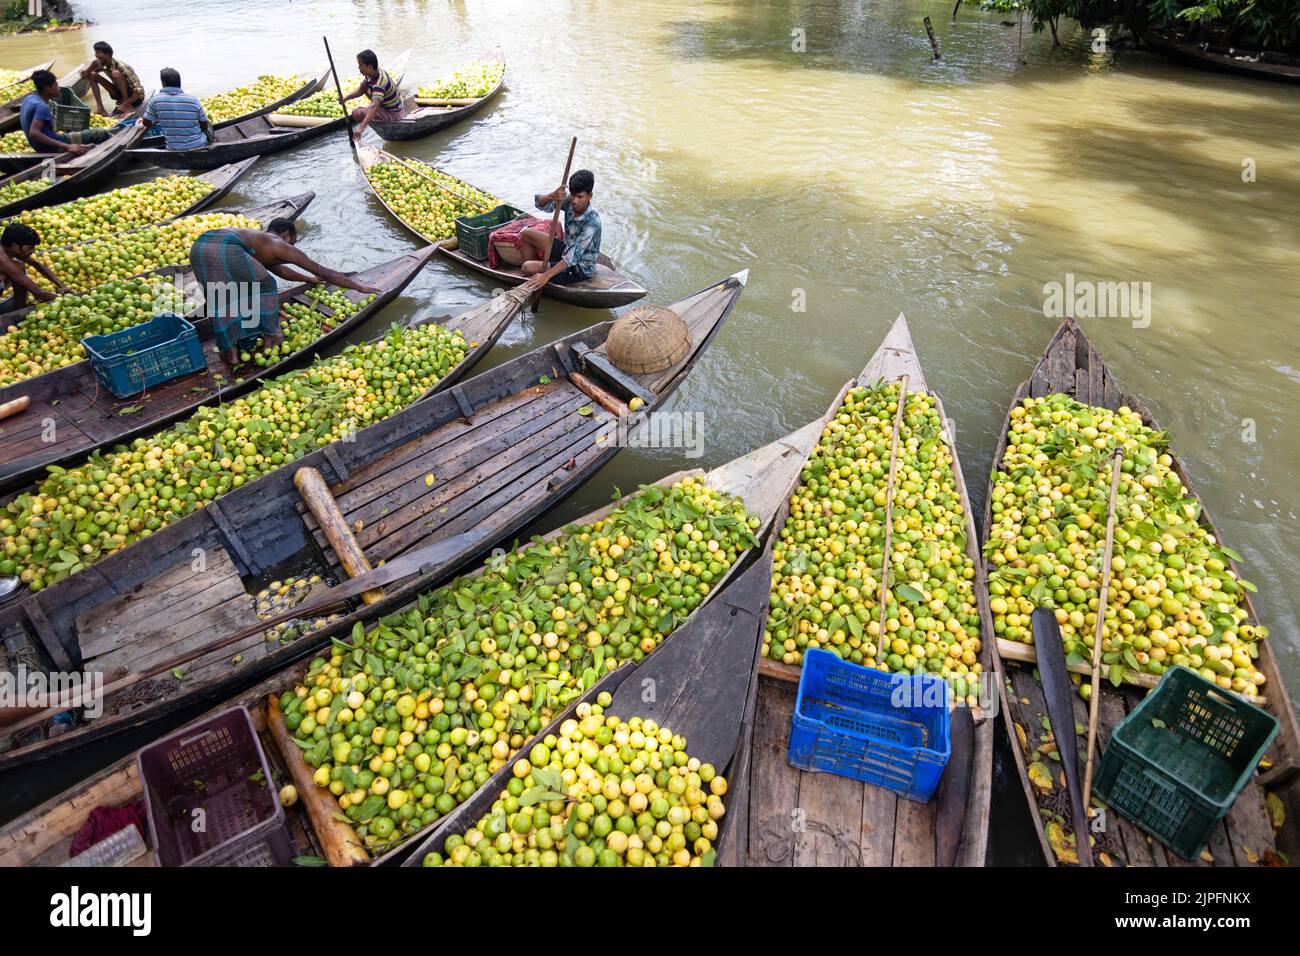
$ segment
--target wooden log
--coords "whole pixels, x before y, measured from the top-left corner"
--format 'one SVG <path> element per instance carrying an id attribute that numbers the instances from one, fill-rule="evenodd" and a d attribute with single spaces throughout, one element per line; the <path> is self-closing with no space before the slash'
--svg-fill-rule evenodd
<path id="1" fill-rule="evenodd" d="M 326 796 L 327 792 L 316 786 L 309 766 L 303 759 L 300 748 L 295 744 L 287 728 L 278 698 L 274 693 L 267 698 L 267 723 L 286 767 L 289 771 L 301 801 L 307 812 L 329 866 L 340 867 L 368 865 L 370 858 L 354 828 L 336 817 L 340 812 L 337 804 Z"/>
<path id="2" fill-rule="evenodd" d="M 416 96 L 414 102 L 419 106 L 440 106 L 455 107 L 472 105 L 478 102 L 480 98 L 476 97 L 466 98 L 432 98 Z"/>
<path id="3" fill-rule="evenodd" d="M 999 655 L 1005 660 L 1021 662 L 1036 666 L 1037 662 L 1036 652 L 1033 645 L 999 638 L 997 644 Z M 1159 677 L 1146 673 L 1131 673 L 1127 674 L 1125 684 L 1148 690 L 1155 687 L 1160 681 Z M 1070 672 L 1084 675 L 1091 675 L 1091 669 L 1087 664 L 1069 665 Z M 1266 704 L 1268 698 L 1257 696 L 1249 699 L 1251 703 L 1261 706 Z M 1230 690 L 1224 693 L 1235 693 Z"/>
<path id="4" fill-rule="evenodd" d="M 25 395 L 0 404 L 0 420 L 8 418 L 27 409 L 30 404 L 30 396 Z"/>
<path id="5" fill-rule="evenodd" d="M 294 477 L 294 483 L 346 572 L 353 577 L 373 569 L 357 541 L 319 471 L 311 466 L 296 470 Z M 362 600 L 367 604 L 374 604 L 384 598 L 384 591 L 380 588 L 363 593 Z"/>
<path id="6" fill-rule="evenodd" d="M 611 393 L 597 385 L 581 373 L 573 372 L 568 376 L 573 385 L 606 410 L 617 416 L 622 416 L 630 414 L 628 406 Z"/>
<path id="7" fill-rule="evenodd" d="M 320 126 L 337 121 L 338 117 L 324 117 L 304 116 L 282 113 L 272 113 L 267 116 L 268 121 L 274 126 L 298 128 L 306 128 Z"/>

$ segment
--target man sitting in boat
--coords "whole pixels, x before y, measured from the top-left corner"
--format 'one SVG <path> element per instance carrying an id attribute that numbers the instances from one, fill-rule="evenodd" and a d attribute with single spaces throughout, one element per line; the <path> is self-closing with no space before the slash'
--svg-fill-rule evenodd
<path id="1" fill-rule="evenodd" d="M 20 125 L 29 143 L 35 151 L 40 153 L 65 152 L 74 155 L 82 155 L 86 150 L 86 144 L 101 142 L 111 136 L 111 131 L 104 129 L 89 129 L 78 132 L 60 133 L 56 131 L 53 112 L 49 104 L 59 95 L 59 84 L 56 76 L 48 70 L 37 70 L 32 75 L 34 90 L 23 99 L 20 108 Z"/>
<path id="2" fill-rule="evenodd" d="M 107 114 L 101 95 L 101 90 L 107 91 L 115 102 L 114 115 L 129 114 L 144 101 L 144 89 L 135 71 L 129 66 L 114 57 L 112 46 L 103 40 L 93 44 L 94 58 L 81 75 L 89 81 L 100 114 Z"/>
<path id="3" fill-rule="evenodd" d="M 379 68 L 377 56 L 373 51 L 366 49 L 357 54 L 358 68 L 363 77 L 362 85 L 344 98 L 344 103 L 357 98 L 370 98 L 369 106 L 356 108 L 351 115 L 352 122 L 357 124 L 354 130 L 354 139 L 359 139 L 371 121 L 391 122 L 400 120 L 404 113 L 404 104 L 396 83 L 387 71 Z"/>
<path id="4" fill-rule="evenodd" d="M 11 295 L 0 302 L 0 314 L 27 307 L 29 294 L 41 302 L 53 300 L 56 294 L 39 287 L 28 274 L 27 268 L 31 267 L 55 285 L 60 295 L 70 291 L 48 266 L 32 258 L 40 241 L 39 233 L 26 224 L 11 222 L 0 235 L 0 281 L 11 290 Z"/>
<path id="5" fill-rule="evenodd" d="M 190 265 L 204 292 L 207 314 L 212 320 L 215 340 L 227 364 L 237 364 L 241 342 L 260 337 L 265 345 L 272 346 L 281 343 L 278 287 L 271 273 L 293 282 L 314 283 L 321 282 L 370 294 L 381 290 L 357 282 L 344 274 L 320 265 L 295 248 L 297 240 L 296 227 L 290 219 L 278 218 L 271 221 L 265 232 L 249 228 L 224 228 L 201 233 L 191 248 Z M 292 269 L 291 265 L 306 270 L 306 274 Z"/>
<path id="6" fill-rule="evenodd" d="M 563 259 L 569 266 L 549 280 L 558 284 L 570 284 L 587 280 L 595 274 L 601 243 L 601 224 L 599 216 L 590 203 L 594 187 L 594 174 L 588 170 L 578 170 L 570 176 L 567 192 L 563 185 L 550 193 L 535 196 L 535 205 L 546 212 L 554 212 L 557 202 L 565 213 L 564 236 L 554 238 L 547 263 L 546 258 L 547 232 L 529 227 L 521 233 L 521 250 L 525 260 L 521 268 L 524 273 L 530 275 L 543 272 Z"/>
<path id="7" fill-rule="evenodd" d="M 163 134 L 167 150 L 188 150 L 206 146 L 209 141 L 210 124 L 207 114 L 198 98 L 183 91 L 179 72 L 172 68 L 165 68 L 160 71 L 161 90 L 150 98 L 144 112 L 143 123 L 148 132 L 156 126 Z"/>

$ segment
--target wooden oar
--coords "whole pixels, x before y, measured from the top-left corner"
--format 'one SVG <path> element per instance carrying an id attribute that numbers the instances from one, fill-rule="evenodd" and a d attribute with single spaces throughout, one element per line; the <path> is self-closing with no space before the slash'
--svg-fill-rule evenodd
<path id="1" fill-rule="evenodd" d="M 900 379 L 899 394 L 891 446 L 890 462 L 886 492 L 885 515 L 885 533 L 879 596 L 879 634 L 877 638 L 878 645 L 876 657 L 877 664 L 885 658 L 888 584 L 888 577 L 892 532 L 892 506 L 897 464 L 898 445 L 907 393 L 909 375 L 904 374 Z"/>
<path id="2" fill-rule="evenodd" d="M 348 132 L 348 139 L 355 157 L 359 159 L 357 147 L 353 134 L 351 117 L 343 98 L 338 72 L 333 60 L 327 37 L 322 37 L 333 77 L 340 106 L 343 112 Z"/>
<path id="3" fill-rule="evenodd" d="M 935 866 L 940 867 L 955 867 L 965 827 L 966 812 L 972 777 L 974 749 L 974 724 L 971 709 L 963 703 L 952 710 L 950 716 L 950 756 L 940 781 L 935 797 L 935 833 L 936 851 Z"/>
<path id="4" fill-rule="evenodd" d="M 1123 450 L 1118 449 L 1113 460 L 1105 542 L 1104 547 L 1101 584 L 1098 601 L 1097 621 L 1094 636 L 1090 698 L 1089 703 L 1089 720 L 1084 785 L 1085 798 L 1089 798 L 1093 772 L 1096 732 L 1098 722 L 1100 689 L 1099 682 L 1103 639 L 1110 581 L 1112 576 L 1112 565 L 1118 486 L 1122 468 Z"/>
<path id="5" fill-rule="evenodd" d="M 1034 645 L 1037 650 L 1037 664 L 1046 702 L 1050 724 L 1065 772 L 1078 858 L 1081 866 L 1089 867 L 1093 864 L 1089 836 L 1086 792 L 1081 789 L 1078 770 L 1077 747 L 1074 727 L 1072 687 L 1066 667 L 1066 658 L 1057 621 L 1051 609 L 1040 607 L 1033 611 L 1031 622 Z"/>
<path id="6" fill-rule="evenodd" d="M 562 206 L 562 202 L 557 201 L 552 220 L 548 233 L 542 263 L 549 263 L 550 254 L 553 246 L 555 230 L 558 224 Z M 572 160 L 576 147 L 576 135 L 572 140 L 566 161 L 560 189 L 567 188 Z M 535 314 L 540 306 L 541 296 L 540 291 L 534 297 L 532 308 Z"/>
<path id="7" fill-rule="evenodd" d="M 296 607 L 286 613 L 263 620 L 219 640 L 163 662 L 143 672 L 106 684 L 101 691 L 101 697 L 106 698 L 143 681 L 184 666 L 199 658 L 265 631 L 278 624 L 311 616 L 370 590 L 415 574 L 432 575 L 439 567 L 456 558 L 476 551 L 490 533 L 482 529 L 462 533 L 396 559 L 372 571 L 360 575 L 322 593 L 317 600 Z M 67 708 L 54 706 L 23 720 L 13 728 L 15 732 L 53 717 Z"/>

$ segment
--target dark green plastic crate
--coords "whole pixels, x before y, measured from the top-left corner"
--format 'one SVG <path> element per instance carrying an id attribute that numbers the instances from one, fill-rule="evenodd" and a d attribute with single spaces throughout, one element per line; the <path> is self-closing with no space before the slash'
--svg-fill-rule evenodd
<path id="1" fill-rule="evenodd" d="M 489 212 L 474 216 L 456 217 L 455 222 L 459 250 L 479 261 L 486 261 L 488 257 L 488 242 L 491 232 L 511 221 L 526 214 L 523 211 L 503 203 Z"/>
<path id="2" fill-rule="evenodd" d="M 1206 846 L 1213 826 L 1225 817 L 1255 771 L 1258 761 L 1279 731 L 1278 721 L 1271 714 L 1225 691 L 1188 668 L 1172 667 L 1153 691 L 1112 732 L 1093 790 L 1105 803 L 1187 860 L 1195 860 Z"/>
<path id="3" fill-rule="evenodd" d="M 59 99 L 53 105 L 56 132 L 79 132 L 90 128 L 92 109 L 86 104 L 69 89 L 63 87 L 60 91 Z"/>

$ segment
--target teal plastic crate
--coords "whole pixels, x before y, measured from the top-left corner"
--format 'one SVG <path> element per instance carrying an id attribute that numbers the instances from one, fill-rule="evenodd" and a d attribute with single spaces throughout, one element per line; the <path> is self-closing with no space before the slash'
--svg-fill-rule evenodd
<path id="1" fill-rule="evenodd" d="M 949 693 L 948 683 L 934 675 L 890 674 L 844 661 L 832 652 L 811 648 L 804 657 L 787 752 L 787 761 L 801 771 L 827 772 L 884 787 L 917 802 L 927 802 L 934 794 L 950 756 Z"/>
<path id="2" fill-rule="evenodd" d="M 1153 691 L 1113 730 L 1092 790 L 1105 803 L 1187 860 L 1199 858 L 1214 825 L 1225 817 L 1254 772 L 1260 759 L 1279 731 L 1278 721 L 1269 713 L 1225 691 L 1186 667 L 1172 667 Z"/>
<path id="3" fill-rule="evenodd" d="M 92 109 L 78 97 L 69 88 L 61 88 L 59 98 L 53 105 L 55 128 L 57 132 L 81 132 L 90 127 Z"/>
<path id="4" fill-rule="evenodd" d="M 206 361 L 195 327 L 183 318 L 173 314 L 162 314 L 144 323 L 104 335 L 87 336 L 82 341 L 98 383 L 120 398 L 136 397 L 149 388 L 165 382 L 206 368 Z"/>
<path id="5" fill-rule="evenodd" d="M 511 221 L 525 215 L 523 211 L 503 203 L 490 212 L 474 216 L 455 218 L 456 232 L 460 251 L 479 261 L 486 261 L 488 257 L 488 242 L 491 232 Z"/>

